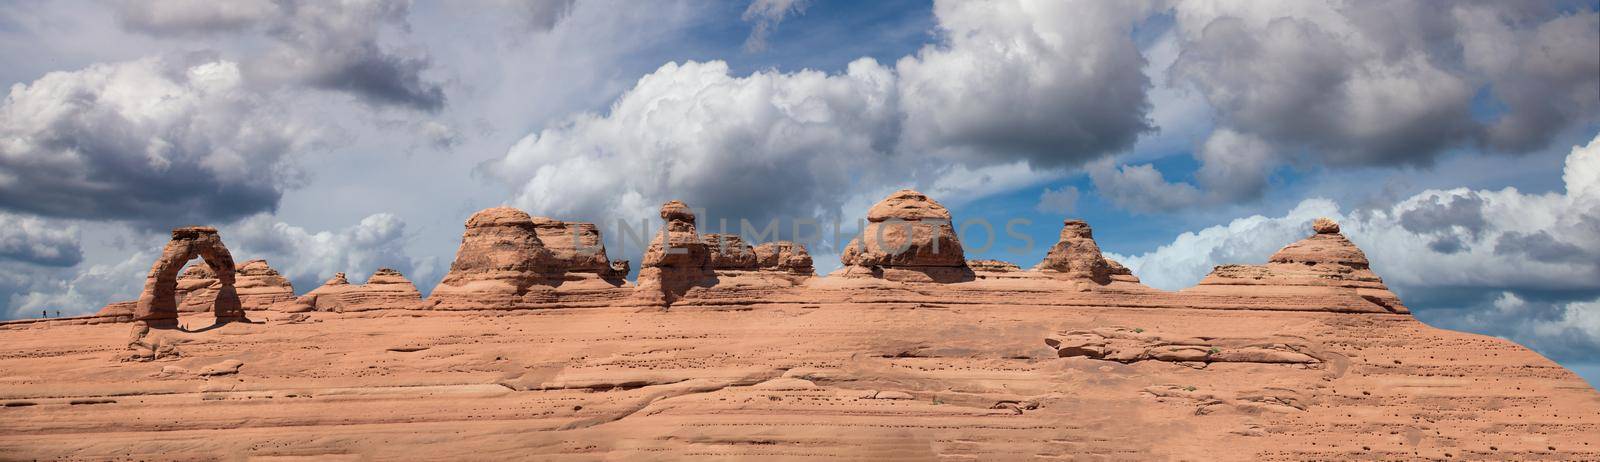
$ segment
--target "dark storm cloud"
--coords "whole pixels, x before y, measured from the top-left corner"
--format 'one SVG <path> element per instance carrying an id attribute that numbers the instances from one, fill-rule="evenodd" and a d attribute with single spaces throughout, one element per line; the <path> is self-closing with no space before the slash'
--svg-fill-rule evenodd
<path id="1" fill-rule="evenodd" d="M 340 2 L 251 0 L 236 2 L 179 1 L 157 2 L 124 2 L 117 11 L 124 29 L 157 36 L 189 36 L 224 33 L 265 34 L 278 44 L 264 56 L 243 60 L 248 77 L 274 81 L 300 82 L 316 88 L 349 93 L 374 106 L 399 106 L 437 112 L 446 102 L 442 87 L 422 77 L 432 64 L 426 55 L 397 52 L 380 45 L 380 34 L 387 28 L 406 30 L 410 2 L 383 0 Z M 553 15 L 556 21 L 570 2 L 534 2 L 540 5 L 524 7 L 540 12 L 530 13 L 529 19 Z"/>
<path id="2" fill-rule="evenodd" d="M 1407 210 L 1401 215 L 1399 223 L 1406 230 L 1420 234 L 1448 232 L 1457 227 L 1465 229 L 1470 235 L 1475 235 L 1487 225 L 1483 214 L 1484 200 L 1475 193 L 1464 196 L 1442 196 L 1418 202 L 1414 208 Z"/>
<path id="3" fill-rule="evenodd" d="M 1470 104 L 1474 89 L 1461 79 L 1417 62 L 1395 71 L 1416 79 L 1392 81 L 1372 78 L 1365 64 L 1377 58 L 1361 55 L 1344 45 L 1344 39 L 1313 21 L 1289 17 L 1274 18 L 1263 27 L 1251 27 L 1243 18 L 1221 17 L 1206 24 L 1194 40 L 1186 43 L 1171 71 L 1173 78 L 1197 87 L 1216 109 L 1220 124 L 1286 146 L 1307 146 L 1328 163 L 1346 165 L 1419 163 L 1473 134 Z M 1408 97 L 1385 100 L 1383 111 L 1372 111 L 1365 107 L 1375 99 L 1403 95 Z"/>
<path id="4" fill-rule="evenodd" d="M 283 159 L 308 143 L 315 131 L 295 124 L 259 96 L 243 89 L 237 64 L 195 55 L 96 65 L 77 71 L 51 73 L 29 84 L 13 87 L 0 112 L 0 208 L 56 217 L 130 221 L 151 228 L 224 221 L 275 208 L 283 187 L 295 176 Z"/>
<path id="5" fill-rule="evenodd" d="M 1558 132 L 1596 120 L 1600 83 L 1600 15 L 1589 9 L 1563 12 L 1551 2 L 1361 2 L 1324 4 L 1312 2 L 1277 5 L 1252 11 L 1182 11 L 1194 5 L 1179 4 L 1181 27 L 1187 31 L 1179 59 L 1170 70 L 1170 78 L 1197 87 L 1217 111 L 1220 124 L 1289 147 L 1307 147 L 1312 155 L 1332 165 L 1427 164 L 1446 149 L 1477 145 L 1496 152 L 1519 152 L 1546 147 Z M 1487 115 L 1473 101 L 1486 91 L 1503 110 Z"/>
<path id="6" fill-rule="evenodd" d="M 1498 336 L 1518 342 L 1558 361 L 1592 358 L 1600 354 L 1600 294 L 1594 291 L 1498 291 L 1475 289 L 1450 288 L 1446 289 L 1416 290 L 1408 292 L 1408 303 L 1423 321 L 1436 326 Z"/>
<path id="7" fill-rule="evenodd" d="M 69 267 L 78 264 L 83 258 L 82 250 L 79 244 L 76 228 L 49 222 L 39 218 L 0 212 L 0 260 L 10 260 L 55 267 Z"/>
<path id="8" fill-rule="evenodd" d="M 1169 87 L 1193 91 L 1211 107 L 1217 128 L 1194 156 L 1203 164 L 1194 186 L 1150 181 L 1116 184 L 1122 197 L 1163 197 L 1160 193 L 1126 194 L 1129 188 L 1145 187 L 1163 190 L 1203 186 L 1203 204 L 1223 204 L 1260 198 L 1273 171 L 1283 165 L 1346 167 L 1429 165 L 1445 152 L 1468 149 L 1491 154 L 1521 153 L 1546 148 L 1559 137 L 1600 121 L 1600 14 L 1590 4 L 1569 8 L 1558 2 L 1288 2 L 1240 3 L 1189 1 L 1174 5 L 1176 61 L 1164 70 Z M 1120 205 L 1132 209 L 1174 210 L 1145 200 Z M 1440 249 L 1452 248 L 1449 240 L 1440 240 Z"/>
<path id="9" fill-rule="evenodd" d="M 1600 257 L 1596 255 L 1591 255 L 1582 248 L 1570 243 L 1559 240 L 1546 231 L 1542 230 L 1534 233 L 1508 232 L 1502 235 L 1496 242 L 1494 250 L 1497 255 L 1523 256 L 1537 261 L 1558 262 L 1577 262 L 1592 261 Z"/>

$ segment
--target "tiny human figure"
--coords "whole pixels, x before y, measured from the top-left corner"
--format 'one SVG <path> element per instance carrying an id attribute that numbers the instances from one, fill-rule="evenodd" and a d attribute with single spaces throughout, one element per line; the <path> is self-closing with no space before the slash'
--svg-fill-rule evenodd
<path id="1" fill-rule="evenodd" d="M 48 318 L 48 310 L 42 310 L 41 313 L 41 317 L 46 318 Z"/>
<path id="2" fill-rule="evenodd" d="M 56 317 L 58 317 L 58 318 L 62 316 L 60 310 L 56 310 Z"/>

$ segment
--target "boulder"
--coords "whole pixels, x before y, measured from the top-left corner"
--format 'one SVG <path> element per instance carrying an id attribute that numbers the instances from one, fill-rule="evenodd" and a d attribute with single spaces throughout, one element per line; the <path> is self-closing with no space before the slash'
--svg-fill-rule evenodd
<path id="1" fill-rule="evenodd" d="M 845 266 L 866 267 L 935 267 L 966 268 L 966 262 L 962 248 L 952 223 L 949 211 L 939 203 L 916 191 L 907 189 L 895 192 L 871 208 L 867 216 L 868 224 L 860 236 L 850 242 L 841 254 L 841 261 Z"/>
<path id="2" fill-rule="evenodd" d="M 753 250 L 758 268 L 764 270 L 777 270 L 809 275 L 814 273 L 813 261 L 803 244 L 787 241 L 774 241 L 755 246 Z"/>
<path id="3" fill-rule="evenodd" d="M 869 209 L 866 226 L 861 235 L 851 241 L 841 252 L 842 268 L 833 274 L 845 277 L 871 277 L 910 282 L 955 282 L 973 280 L 974 274 L 968 266 L 949 211 L 939 203 L 916 191 L 907 189 L 895 192 Z"/>

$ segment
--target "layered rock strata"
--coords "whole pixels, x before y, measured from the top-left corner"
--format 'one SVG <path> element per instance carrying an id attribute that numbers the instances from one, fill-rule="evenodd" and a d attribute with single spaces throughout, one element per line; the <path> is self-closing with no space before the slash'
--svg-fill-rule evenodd
<path id="1" fill-rule="evenodd" d="M 268 265 L 265 260 L 258 259 L 245 262 L 235 269 L 235 288 L 242 310 L 269 310 L 294 301 L 296 297 L 290 281 Z M 178 304 L 178 311 L 182 313 L 211 312 L 222 285 L 215 272 L 206 264 L 195 264 L 187 267 L 178 279 L 175 292 Z"/>
<path id="2" fill-rule="evenodd" d="M 697 286 L 710 286 L 716 283 L 715 267 L 710 246 L 697 233 L 694 212 L 681 201 L 674 200 L 663 204 L 659 212 L 664 224 L 661 232 L 657 234 L 645 251 L 635 293 L 635 299 L 648 303 L 669 304 L 687 294 L 690 289 Z"/>
<path id="3" fill-rule="evenodd" d="M 868 223 L 860 235 L 849 243 L 840 255 L 843 268 L 833 274 L 848 277 L 870 276 L 894 280 L 932 282 L 954 282 L 972 279 L 972 271 L 968 267 L 948 209 L 927 196 L 914 190 L 906 189 L 895 192 L 869 209 L 867 216 Z"/>
<path id="4" fill-rule="evenodd" d="M 602 303 L 626 296 L 628 261 L 607 261 L 599 229 L 591 224 L 532 217 L 520 210 L 508 206 L 481 210 L 467 220 L 461 244 L 448 274 L 430 295 L 428 303 L 436 309 L 455 310 L 540 308 Z"/>
<path id="5" fill-rule="evenodd" d="M 416 309 L 424 307 L 420 294 L 414 284 L 397 271 L 389 268 L 380 268 L 363 284 L 358 285 L 349 283 L 345 273 L 337 273 L 320 287 L 309 292 L 297 301 L 300 305 L 319 311 L 347 312 L 386 309 Z"/>
<path id="6" fill-rule="evenodd" d="M 243 308 L 247 310 L 266 310 L 293 301 L 296 297 L 292 283 L 262 259 L 254 259 L 245 262 L 236 269 L 236 281 L 235 286 Z"/>
<path id="7" fill-rule="evenodd" d="M 562 221 L 544 217 L 531 217 L 534 230 L 541 244 L 551 253 L 560 269 L 569 274 L 590 274 L 604 279 L 620 282 L 628 274 L 628 262 L 624 260 L 616 262 L 609 261 L 599 227 L 591 223 Z"/>
<path id="8" fill-rule="evenodd" d="M 753 251 L 755 255 L 757 267 L 764 270 L 786 271 L 798 274 L 810 275 L 814 274 L 813 260 L 804 245 L 788 241 L 775 241 L 761 244 L 754 247 Z"/>
<path id="9" fill-rule="evenodd" d="M 757 255 L 753 247 L 747 243 L 738 234 L 727 234 L 709 233 L 702 236 L 708 250 L 710 266 L 715 270 L 755 270 L 760 268 Z"/>
<path id="10" fill-rule="evenodd" d="M 507 207 L 496 207 L 477 212 L 466 221 L 461 244 L 448 273 L 429 297 L 438 309 L 487 309 L 497 307 L 514 307 L 527 302 L 547 298 L 556 282 L 552 277 L 563 264 L 540 240 L 531 217 L 523 211 Z"/>
<path id="11" fill-rule="evenodd" d="M 1336 222 L 1321 217 L 1313 223 L 1313 235 L 1303 240 L 1287 245 L 1271 256 L 1265 265 L 1219 265 L 1196 286 L 1182 291 L 1204 305 L 1211 303 L 1244 307 L 1260 304 L 1283 309 L 1287 308 L 1326 311 L 1410 313 L 1408 309 L 1371 269 L 1364 252 L 1342 235 Z"/>
<path id="12" fill-rule="evenodd" d="M 1068 278 L 1089 280 L 1104 285 L 1114 280 L 1129 282 L 1138 282 L 1137 277 L 1133 276 L 1131 271 L 1119 263 L 1104 257 L 1093 237 L 1092 229 L 1085 221 L 1074 219 L 1065 219 L 1059 237 L 1059 241 L 1053 245 L 1041 263 L 1035 268 L 1039 271 L 1063 275 Z"/>

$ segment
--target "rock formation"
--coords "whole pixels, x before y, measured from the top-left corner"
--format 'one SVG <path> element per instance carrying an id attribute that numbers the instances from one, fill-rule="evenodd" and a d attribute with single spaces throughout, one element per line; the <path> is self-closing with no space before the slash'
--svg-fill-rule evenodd
<path id="1" fill-rule="evenodd" d="M 553 285 L 552 276 L 563 264 L 540 240 L 531 217 L 523 211 L 508 206 L 480 210 L 467 220 L 461 244 L 449 272 L 431 294 L 429 299 L 440 309 L 473 309 L 517 306 L 528 296 L 548 292 Z"/>
<path id="2" fill-rule="evenodd" d="M 218 319 L 238 319 L 244 316 L 235 284 L 235 267 L 231 255 L 220 239 L 215 228 L 207 227 L 186 227 L 173 230 L 171 239 L 152 267 L 136 306 L 134 315 L 137 320 L 158 321 L 176 319 L 178 314 L 177 289 L 178 273 L 187 261 L 200 256 L 214 274 L 218 284 L 217 293 L 212 300 L 214 311 Z"/>
<path id="3" fill-rule="evenodd" d="M 627 261 L 613 262 L 608 260 L 603 240 L 597 226 L 591 223 L 562 221 L 544 217 L 531 217 L 535 232 L 541 243 L 554 257 L 558 266 L 567 273 L 581 273 L 592 274 L 608 280 L 619 281 L 627 276 Z M 620 266 L 620 271 L 615 266 Z"/>
<path id="4" fill-rule="evenodd" d="M 438 309 L 454 310 L 531 308 L 577 302 L 589 303 L 618 297 L 610 294 L 627 287 L 628 261 L 608 261 L 598 228 L 590 223 L 568 222 L 532 216 L 516 208 L 498 207 L 479 211 L 467 220 L 461 244 L 449 272 L 429 297 L 429 303 Z"/>
<path id="5" fill-rule="evenodd" d="M 753 250 L 758 268 L 766 270 L 786 271 L 799 274 L 810 275 L 814 274 L 813 261 L 803 244 L 786 241 L 774 241 L 755 246 Z"/>
<path id="6" fill-rule="evenodd" d="M 662 231 L 657 233 L 645 252 L 634 297 L 647 303 L 669 304 L 686 294 L 691 287 L 714 285 L 716 278 L 710 246 L 698 235 L 695 225 L 695 216 L 691 209 L 681 201 L 674 200 L 663 204 L 658 215 L 665 221 Z"/>
<path id="7" fill-rule="evenodd" d="M 1372 270 L 1363 251 L 1341 234 L 1338 224 L 1328 218 L 1319 218 L 1313 224 L 1314 235 L 1284 247 L 1270 257 L 1266 265 L 1222 265 L 1217 267 L 1195 287 L 1184 290 L 1188 294 L 1232 298 L 1228 303 L 1243 304 L 1269 297 L 1273 304 L 1299 306 L 1303 309 L 1339 311 L 1369 311 L 1403 313 L 1410 312 Z"/>
<path id="8" fill-rule="evenodd" d="M 294 301 L 296 297 L 291 283 L 262 259 L 246 261 L 235 269 L 235 287 L 242 309 L 249 311 L 273 309 Z M 213 303 L 220 291 L 222 284 L 212 269 L 206 264 L 194 264 L 187 267 L 178 278 L 175 293 L 180 313 L 208 312 L 213 310 Z"/>
<path id="9" fill-rule="evenodd" d="M 1091 227 L 1084 221 L 1070 218 L 1065 220 L 1057 243 L 1051 247 L 1044 259 L 1036 268 L 1040 271 L 1062 274 L 1069 278 L 1090 280 L 1102 285 L 1109 284 L 1113 279 L 1135 282 L 1139 282 L 1125 266 L 1104 257 L 1094 239 Z"/>
<path id="10" fill-rule="evenodd" d="M 389 268 L 379 268 L 363 285 L 349 284 L 345 273 L 337 273 L 321 286 L 300 297 L 298 303 L 319 311 L 348 312 L 384 309 L 418 309 L 424 306 L 419 293 L 414 284 L 397 271 Z"/>
<path id="11" fill-rule="evenodd" d="M 463 308 L 497 312 L 384 311 L 416 304 L 415 288 L 397 273 L 382 269 L 360 287 L 339 275 L 301 299 L 331 312 L 287 314 L 266 325 L 222 325 L 189 331 L 82 318 L 0 321 L 0 372 L 0 460 L 122 460 L 300 459 L 453 460 L 467 454 L 493 459 L 916 459 L 1007 460 L 1033 458 L 1143 460 L 1600 460 L 1600 394 L 1569 370 L 1509 340 L 1432 328 L 1411 317 L 1332 221 L 1317 220 L 1313 236 L 1285 247 L 1264 264 L 1221 266 L 1198 287 L 1171 293 L 1119 278 L 1119 265 L 1100 256 L 1086 225 L 1072 224 L 1037 272 L 981 259 L 955 266 L 942 259 L 874 257 L 863 243 L 854 258 L 883 260 L 846 277 L 812 278 L 804 247 L 777 242 L 749 248 L 755 266 L 696 237 L 689 208 L 675 201 L 662 208 L 665 231 L 648 250 L 638 289 L 571 289 L 596 281 L 601 259 L 566 254 L 527 217 L 513 210 L 487 210 L 471 219 L 450 277 Z M 214 237 L 200 233 L 173 240 L 148 292 L 175 293 L 183 257 Z M 905 199 L 874 216 L 938 217 L 930 201 Z M 928 269 L 975 271 L 972 279 L 943 284 L 895 274 L 929 274 Z M 903 236 L 914 246 L 942 242 L 941 232 Z M 212 249 L 208 269 L 233 269 Z M 641 309 L 634 295 L 673 309 Z M 267 273 L 248 263 L 230 274 Z"/>
<path id="12" fill-rule="evenodd" d="M 923 194 L 912 190 L 906 189 L 895 192 L 869 209 L 867 216 L 868 223 L 861 235 L 851 241 L 841 253 L 843 268 L 834 274 L 849 277 L 868 275 L 897 280 L 947 282 L 971 279 L 971 271 L 967 266 L 962 247 L 956 234 L 951 215 L 945 207 Z"/>
<path id="13" fill-rule="evenodd" d="M 702 236 L 703 240 L 708 249 L 710 266 L 715 270 L 756 270 L 760 267 L 754 248 L 748 244 L 738 234 L 725 234 L 709 233 Z"/>
<path id="14" fill-rule="evenodd" d="M 264 310 L 292 301 L 296 298 L 291 282 L 274 269 L 264 259 L 252 259 L 236 268 L 236 288 L 243 308 L 247 310 Z"/>
<path id="15" fill-rule="evenodd" d="M 1015 264 L 998 260 L 981 259 L 977 260 L 968 260 L 968 266 L 975 271 L 982 272 L 1014 272 L 1021 271 L 1020 267 Z"/>

